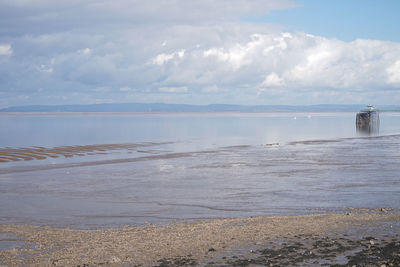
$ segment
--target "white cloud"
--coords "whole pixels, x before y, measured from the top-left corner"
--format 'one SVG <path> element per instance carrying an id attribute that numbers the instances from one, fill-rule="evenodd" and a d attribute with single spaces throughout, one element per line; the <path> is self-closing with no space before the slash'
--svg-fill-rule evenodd
<path id="1" fill-rule="evenodd" d="M 269 74 L 262 83 L 261 86 L 264 87 L 279 87 L 284 85 L 283 79 L 278 76 L 279 75 L 274 72 L 273 72 Z"/>
<path id="2" fill-rule="evenodd" d="M 158 55 L 152 60 L 153 64 L 162 65 L 167 62 L 174 58 L 175 54 L 174 53 L 170 54 L 165 54 L 163 53 Z"/>
<path id="3" fill-rule="evenodd" d="M 174 93 L 184 93 L 188 91 L 188 88 L 186 87 L 162 87 L 157 89 L 161 92 Z"/>
<path id="4" fill-rule="evenodd" d="M 39 103 L 52 88 L 58 88 L 59 94 L 67 95 L 70 101 L 89 103 L 92 99 L 105 99 L 124 100 L 123 96 L 129 95 L 136 101 L 204 103 L 236 103 L 249 104 L 277 102 L 301 104 L 306 101 L 317 103 L 327 103 L 335 100 L 345 102 L 359 102 L 378 98 L 385 102 L 397 101 L 396 94 L 400 88 L 400 43 L 358 39 L 348 42 L 298 32 L 292 33 L 282 32 L 281 26 L 241 21 L 241 17 L 263 15 L 275 9 L 294 7 L 292 1 L 264 0 L 246 0 L 160 1 L 118 0 L 112 1 L 94 0 L 90 1 L 66 0 L 55 1 L 45 0 L 12 0 L 0 2 L 0 39 L 4 44 L 0 44 L 0 55 L 14 55 L 10 57 L 1 57 L 0 71 L 8 80 L 2 80 L 1 89 L 16 99 L 16 90 L 32 97 Z M 32 92 L 33 88 L 43 88 L 42 92 Z"/>
<path id="5" fill-rule="evenodd" d="M 181 58 L 183 58 L 185 54 L 185 50 L 179 50 L 181 51 L 177 51 L 170 54 L 167 54 L 163 53 L 158 55 L 154 58 L 152 59 L 152 63 L 158 65 L 162 65 L 171 60 L 175 58 L 183 59 Z"/>
<path id="6" fill-rule="evenodd" d="M 14 52 L 13 51 L 10 44 L 2 44 L 4 45 L 0 45 L 0 55 L 10 55 Z"/>
<path id="7" fill-rule="evenodd" d="M 397 60 L 395 63 L 387 68 L 388 79 L 388 83 L 400 87 L 400 60 Z"/>
<path id="8" fill-rule="evenodd" d="M 228 48 L 230 49 L 220 48 L 212 48 L 207 50 L 203 52 L 204 57 L 215 57 L 220 61 L 227 64 L 231 67 L 234 71 L 238 69 L 242 66 L 250 63 L 250 61 L 245 59 L 247 54 L 248 56 L 248 53 L 252 48 L 254 44 L 251 42 L 243 46 L 244 45 L 236 44 L 235 46 Z"/>
<path id="9" fill-rule="evenodd" d="M 237 80 L 238 76 L 244 75 L 242 84 L 254 83 L 258 82 L 262 87 L 284 87 L 288 90 L 299 88 L 314 90 L 321 88 L 338 88 L 351 90 L 362 88 L 366 90 L 384 88 L 398 82 L 399 76 L 400 57 L 400 44 L 390 42 L 366 40 L 358 40 L 346 43 L 335 39 L 329 39 L 301 33 L 292 34 L 282 33 L 283 34 L 259 35 L 253 35 L 248 42 L 232 44 L 228 47 L 214 47 L 203 51 L 204 57 L 215 57 L 223 64 L 215 66 L 216 77 L 227 73 L 226 65 L 231 66 L 231 74 L 232 80 Z"/>
<path id="10" fill-rule="evenodd" d="M 53 68 L 51 66 L 47 66 L 43 64 L 40 65 L 36 67 L 37 70 L 42 72 L 51 73 L 53 72 Z"/>
<path id="11" fill-rule="evenodd" d="M 92 53 L 92 50 L 89 48 L 84 48 L 86 49 L 82 49 L 77 52 L 84 55 L 88 55 Z"/>
<path id="12" fill-rule="evenodd" d="M 232 68 L 233 72 L 244 66 L 253 64 L 259 57 L 267 57 L 271 54 L 274 55 L 274 50 L 276 55 L 280 55 L 287 48 L 287 44 L 286 39 L 291 39 L 292 35 L 289 33 L 283 33 L 271 35 L 261 34 L 253 34 L 245 39 L 251 38 L 248 42 L 244 43 L 235 43 L 227 47 L 214 47 L 204 51 L 203 53 L 204 57 L 216 57 L 219 61 L 223 62 Z"/>
<path id="13" fill-rule="evenodd" d="M 53 73 L 53 70 L 54 72 L 53 66 L 55 62 L 55 58 L 51 58 L 47 63 L 43 64 L 43 63 L 36 66 L 36 70 L 40 72 L 47 73 Z"/>

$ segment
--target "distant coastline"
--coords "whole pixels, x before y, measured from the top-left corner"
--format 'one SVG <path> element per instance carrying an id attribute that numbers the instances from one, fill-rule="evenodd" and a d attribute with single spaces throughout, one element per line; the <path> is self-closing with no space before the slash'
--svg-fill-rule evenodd
<path id="1" fill-rule="evenodd" d="M 199 105 L 177 104 L 153 103 L 108 103 L 104 104 L 72 105 L 39 105 L 17 106 L 0 109 L 0 112 L 41 112 L 45 113 L 52 112 L 143 112 L 147 113 L 152 112 L 356 112 L 365 107 L 365 105 L 356 104 L 340 105 L 331 104 L 309 105 L 298 106 L 296 105 L 239 105 L 221 104 Z M 400 111 L 400 106 L 390 105 L 383 105 L 381 106 L 377 106 L 378 109 L 386 111 Z"/>

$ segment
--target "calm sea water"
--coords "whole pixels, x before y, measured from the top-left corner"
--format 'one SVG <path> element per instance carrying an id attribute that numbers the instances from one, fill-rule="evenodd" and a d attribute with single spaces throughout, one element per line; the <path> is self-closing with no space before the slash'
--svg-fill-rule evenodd
<path id="1" fill-rule="evenodd" d="M 400 202 L 400 113 L 382 113 L 379 136 L 366 137 L 358 135 L 355 128 L 355 113 L 196 113 L 192 114 L 28 114 L 22 115 L 0 114 L 0 147 L 5 151 L 16 148 L 41 147 L 45 149 L 69 146 L 79 146 L 110 144 L 137 144 L 137 149 L 113 149 L 95 153 L 77 153 L 71 156 L 23 161 L 0 162 L 0 223 L 28 223 L 78 227 L 114 226 L 129 223 L 153 222 L 158 223 L 179 219 L 191 219 L 252 216 L 278 214 L 302 214 L 314 212 L 341 211 L 347 207 L 374 208 L 386 207 L 398 209 Z"/>

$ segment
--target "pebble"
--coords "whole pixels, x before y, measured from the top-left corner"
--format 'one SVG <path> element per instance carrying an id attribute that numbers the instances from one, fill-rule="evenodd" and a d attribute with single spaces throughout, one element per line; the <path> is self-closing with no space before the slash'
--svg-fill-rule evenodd
<path id="1" fill-rule="evenodd" d="M 385 266 L 387 265 L 384 264 L 380 265 L 380 267 L 387 267 Z"/>
<path id="2" fill-rule="evenodd" d="M 370 240 L 370 244 L 373 245 L 375 244 L 373 240 Z"/>
<path id="3" fill-rule="evenodd" d="M 120 263 L 121 261 L 121 259 L 117 258 L 119 257 L 113 256 L 110 261 L 110 263 Z"/>

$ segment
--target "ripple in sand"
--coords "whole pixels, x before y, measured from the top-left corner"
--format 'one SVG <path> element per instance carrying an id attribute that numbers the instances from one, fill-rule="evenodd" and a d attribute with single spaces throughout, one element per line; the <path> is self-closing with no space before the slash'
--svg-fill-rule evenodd
<path id="1" fill-rule="evenodd" d="M 134 143 L 120 144 L 110 144 L 88 145 L 66 146 L 48 148 L 44 147 L 16 148 L 0 148 L 0 162 L 25 161 L 37 160 L 41 160 L 49 158 L 54 158 L 63 157 L 68 158 L 76 156 L 95 155 L 104 154 L 110 151 L 121 150 L 126 150 L 130 151 L 145 147 L 167 144 L 168 143 L 159 143 L 149 142 L 147 143 L 142 143 L 138 144 Z"/>

